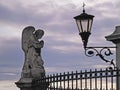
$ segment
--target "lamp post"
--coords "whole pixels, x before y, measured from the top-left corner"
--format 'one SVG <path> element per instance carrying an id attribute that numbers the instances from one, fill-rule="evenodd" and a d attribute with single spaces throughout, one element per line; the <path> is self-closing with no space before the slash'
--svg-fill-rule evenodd
<path id="1" fill-rule="evenodd" d="M 117 48 L 115 47 L 110 47 L 112 46 L 108 47 L 100 47 L 102 46 L 96 47 L 88 47 L 87 45 L 89 37 L 91 34 L 91 30 L 94 16 L 86 13 L 85 10 L 85 4 L 83 4 L 83 13 L 79 15 L 74 17 L 74 18 L 76 21 L 77 26 L 79 31 L 79 36 L 80 34 L 83 44 L 83 46 L 85 50 L 85 55 L 91 57 L 95 55 L 100 57 L 101 59 L 107 63 L 109 63 L 109 64 L 114 66 L 114 68 L 116 68 L 116 64 L 115 66 L 113 59 L 109 60 L 104 57 L 107 56 L 113 55 L 113 54 L 110 49 L 111 48 Z M 112 67 L 109 68 L 112 69 Z M 99 47 L 99 51 L 98 49 Z"/>
<path id="2" fill-rule="evenodd" d="M 85 13 L 84 5 L 85 6 L 83 3 L 83 13 L 73 18 L 76 20 L 77 27 L 78 25 L 79 34 L 81 37 L 83 42 L 84 48 L 86 48 L 88 41 L 88 39 L 91 33 L 91 29 L 93 21 L 94 16 L 92 15 L 88 15 L 90 14 Z"/>

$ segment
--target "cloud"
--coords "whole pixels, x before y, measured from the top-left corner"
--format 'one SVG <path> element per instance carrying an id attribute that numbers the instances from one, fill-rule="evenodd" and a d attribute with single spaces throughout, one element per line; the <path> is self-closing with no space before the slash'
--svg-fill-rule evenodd
<path id="1" fill-rule="evenodd" d="M 82 13 L 82 4 L 84 0 L 82 1 L 76 0 L 35 0 L 37 1 L 30 0 L 29 2 L 26 0 L 14 1 L 16 0 L 1 0 L 0 3 L 0 24 L 1 28 L 0 35 L 0 50 L 1 48 L 0 55 L 1 58 L 0 63 L 0 68 L 4 67 L 2 69 L 6 71 L 1 73 L 5 74 L 10 77 L 17 75 L 18 71 L 20 76 L 20 71 L 23 63 L 24 61 L 24 53 L 21 48 L 21 36 L 23 28 L 29 25 L 35 26 L 36 29 L 40 28 L 44 30 L 46 35 L 42 38 L 45 42 L 45 46 L 42 50 L 42 56 L 45 63 L 45 68 L 46 68 L 48 72 L 55 72 L 64 70 L 69 71 L 84 69 L 93 68 L 97 68 L 101 67 L 101 65 L 105 64 L 101 62 L 98 58 L 92 57 L 94 58 L 89 58 L 84 55 L 84 50 L 83 48 L 81 39 L 78 33 L 77 27 L 75 21 L 73 17 Z M 108 45 L 110 44 L 105 42 L 104 36 L 111 34 L 114 30 L 114 26 L 119 24 L 120 23 L 119 16 L 119 7 L 118 0 L 114 1 L 103 0 L 99 1 L 93 0 L 91 3 L 91 0 L 86 0 L 86 6 L 85 8 L 87 13 L 89 13 L 95 15 L 94 21 L 92 29 L 92 34 L 90 37 L 89 41 L 89 45 L 99 45 Z M 14 71 L 13 73 L 14 67 L 18 69 Z M 98 67 L 94 66 L 98 64 Z M 5 67 L 10 67 L 8 68 Z"/>
<path id="2" fill-rule="evenodd" d="M 17 82 L 15 80 L 13 81 L 14 80 L 10 81 L 5 80 L 7 81 L 0 81 L 0 89 L 3 90 L 18 90 L 20 89 L 16 87 L 14 83 L 15 82 Z"/>
<path id="3" fill-rule="evenodd" d="M 17 74 L 13 73 L 2 73 L 5 75 L 15 76 Z"/>
<path id="4" fill-rule="evenodd" d="M 101 45 L 105 46 L 114 45 L 105 41 L 104 35 L 105 36 L 110 34 L 115 30 L 115 26 L 120 24 L 119 16 L 120 12 L 119 14 L 120 9 L 119 2 L 118 0 L 111 1 L 107 0 L 74 0 L 34 0 L 36 1 L 31 0 L 27 1 L 28 0 L 1 0 L 0 3 L 0 28 L 1 26 L 0 35 L 0 86 L 0 90 L 16 90 L 20 89 L 16 87 L 14 83 L 15 82 L 20 79 L 23 64 L 24 62 L 24 53 L 21 48 L 21 37 L 22 31 L 26 26 L 31 25 L 35 27 L 36 29 L 40 28 L 44 30 L 45 34 L 43 38 L 41 38 L 45 41 L 45 45 L 42 51 L 42 57 L 44 61 L 44 65 L 46 72 L 47 76 L 49 74 L 72 71 L 79 70 L 83 70 L 96 69 L 105 68 L 109 65 L 104 62 L 98 57 L 94 56 L 95 57 L 86 57 L 84 53 L 84 49 L 83 48 L 81 39 L 78 33 L 77 27 L 75 21 L 73 17 L 82 13 L 82 3 L 85 1 L 86 5 L 85 10 L 86 8 L 86 12 L 95 15 L 94 21 L 92 29 L 92 34 L 90 37 L 88 46 L 101 46 Z"/>
<path id="5" fill-rule="evenodd" d="M 41 4 L 40 7 L 36 6 L 33 6 L 25 7 L 21 4 L 23 3 L 17 2 L 17 4 L 15 3 L 16 4 L 11 3 L 7 4 L 8 5 L 2 3 L 0 6 L 0 12 L 2 12 L 1 15 L 0 19 L 5 23 L 11 24 L 11 22 L 14 26 L 16 24 L 23 25 L 32 24 L 36 23 L 43 22 L 46 20 L 46 21 L 52 18 L 48 18 L 52 15 L 48 14 L 46 16 L 45 9 L 46 9 L 45 6 L 46 6 L 45 3 L 41 3 L 43 4 L 39 3 Z M 38 8 L 41 8 L 40 13 Z M 12 5 L 13 9 L 10 8 Z M 43 10 L 44 10 L 44 12 L 42 12 L 41 10 Z M 40 18 L 41 16 L 41 20 Z"/>
<path id="6" fill-rule="evenodd" d="M 21 50 L 20 44 L 21 45 L 18 39 L 14 38 L 7 39 L 5 38 L 0 38 L 0 43 L 1 41 L 0 47 L 1 51 L 0 52 L 0 59 L 1 57 L 0 62 L 0 71 L 1 77 L 0 75 L 0 80 L 6 80 L 18 78 L 19 74 L 20 75 L 22 64 L 24 59 L 23 58 L 23 52 Z"/>
<path id="7" fill-rule="evenodd" d="M 20 75 L 21 69 L 19 66 L 5 65 L 0 65 L 0 73 L 1 77 L 0 75 L 0 81 L 7 80 L 15 80 L 19 79 L 21 74 Z"/>

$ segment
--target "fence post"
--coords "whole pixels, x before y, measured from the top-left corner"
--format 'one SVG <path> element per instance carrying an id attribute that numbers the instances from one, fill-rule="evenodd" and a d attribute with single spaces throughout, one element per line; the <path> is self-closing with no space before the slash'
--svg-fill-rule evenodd
<path id="1" fill-rule="evenodd" d="M 120 26 L 116 26 L 116 28 L 114 32 L 110 35 L 105 37 L 108 41 L 112 41 L 116 46 L 117 47 L 116 50 L 116 66 L 119 70 L 120 68 Z M 115 90 L 120 90 L 120 83 L 118 83 L 117 81 L 117 89 Z M 118 77 L 119 80 L 116 80 L 120 82 L 120 77 L 119 79 Z M 119 85 L 118 86 L 118 84 L 119 84 Z"/>

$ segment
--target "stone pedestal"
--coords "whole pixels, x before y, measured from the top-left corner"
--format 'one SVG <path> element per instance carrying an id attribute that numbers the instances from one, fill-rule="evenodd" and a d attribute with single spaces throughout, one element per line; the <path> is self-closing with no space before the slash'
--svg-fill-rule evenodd
<path id="1" fill-rule="evenodd" d="M 31 82 L 21 82 L 19 81 L 14 84 L 16 84 L 19 89 L 20 87 L 20 90 L 33 90 L 32 80 Z M 34 90 L 35 90 L 35 89 L 34 88 Z"/>
<path id="2" fill-rule="evenodd" d="M 116 28 L 114 32 L 110 35 L 105 37 L 108 41 L 112 41 L 116 46 L 116 66 L 119 70 L 120 68 L 120 26 L 116 26 Z M 117 78 L 117 83 L 116 81 L 117 87 L 117 89 L 115 90 L 120 90 L 120 78 Z"/>
<path id="3" fill-rule="evenodd" d="M 20 87 L 20 90 L 37 90 L 33 88 L 35 87 L 34 86 L 32 82 L 32 78 L 22 78 L 24 79 L 20 79 L 18 82 L 14 83 L 16 84 L 19 89 Z"/>
<path id="4" fill-rule="evenodd" d="M 34 82 L 32 78 L 23 78 L 25 79 L 20 79 L 19 81 L 14 84 L 16 84 L 19 89 L 20 87 L 20 90 L 47 90 L 47 88 L 49 84 L 47 83 L 42 83 L 42 85 L 39 83 Z"/>

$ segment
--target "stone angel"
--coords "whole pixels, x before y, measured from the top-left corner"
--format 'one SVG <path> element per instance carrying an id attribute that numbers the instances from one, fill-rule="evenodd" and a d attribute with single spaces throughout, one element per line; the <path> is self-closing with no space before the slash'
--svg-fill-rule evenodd
<path id="1" fill-rule="evenodd" d="M 41 47 L 42 49 L 44 45 L 44 41 L 42 40 L 40 40 L 44 34 L 44 31 L 40 29 L 36 30 L 35 29 L 34 27 L 30 26 L 29 26 L 25 28 L 24 29 L 22 33 L 22 48 L 25 54 L 25 59 L 23 67 L 22 72 L 21 78 L 39 78 L 44 76 L 45 75 L 45 71 L 43 65 L 44 63 L 41 56 Z"/>

